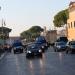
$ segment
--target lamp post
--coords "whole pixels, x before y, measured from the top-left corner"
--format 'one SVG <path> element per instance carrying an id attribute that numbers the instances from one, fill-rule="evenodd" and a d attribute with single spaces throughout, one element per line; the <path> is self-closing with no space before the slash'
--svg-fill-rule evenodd
<path id="1" fill-rule="evenodd" d="M 5 38 L 4 28 L 4 24 L 5 26 L 4 21 L 2 18 L 2 35 L 3 45 L 4 47 L 5 40 L 4 36 Z"/>
<path id="2" fill-rule="evenodd" d="M 4 47 L 4 36 L 3 25 L 3 18 L 2 21 L 2 35 L 3 45 Z"/>

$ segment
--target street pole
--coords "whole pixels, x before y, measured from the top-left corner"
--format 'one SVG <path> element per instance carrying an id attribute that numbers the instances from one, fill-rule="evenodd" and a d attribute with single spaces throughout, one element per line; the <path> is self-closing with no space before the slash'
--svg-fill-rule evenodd
<path id="1" fill-rule="evenodd" d="M 2 35 L 3 45 L 4 47 L 4 43 L 3 32 L 3 18 L 2 21 Z"/>
<path id="2" fill-rule="evenodd" d="M 3 27 L 4 23 L 3 22 L 3 18 L 2 21 L 2 35 L 3 45 L 4 47 L 4 31 Z"/>

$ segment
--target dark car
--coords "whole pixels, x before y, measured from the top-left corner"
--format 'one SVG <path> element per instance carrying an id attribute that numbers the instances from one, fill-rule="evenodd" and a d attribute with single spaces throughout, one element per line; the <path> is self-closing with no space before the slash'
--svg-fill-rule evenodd
<path id="1" fill-rule="evenodd" d="M 26 53 L 26 57 L 30 57 L 37 56 L 41 56 L 42 58 L 42 51 L 39 46 L 35 44 L 30 44 L 32 45 L 28 45 L 27 48 Z"/>
<path id="2" fill-rule="evenodd" d="M 55 42 L 54 49 L 55 52 L 59 51 L 63 51 L 66 50 L 66 43 L 64 42 Z"/>
<path id="3" fill-rule="evenodd" d="M 33 43 L 38 46 L 38 48 L 39 46 L 42 51 L 42 52 L 46 52 L 44 51 L 48 48 L 47 47 L 46 43 L 37 42 Z"/>
<path id="4" fill-rule="evenodd" d="M 10 52 L 11 52 L 12 46 L 11 45 L 6 43 L 6 45 L 5 43 L 3 47 L 5 51 Z"/>
<path id="5" fill-rule="evenodd" d="M 22 43 L 20 42 L 17 42 L 13 43 L 13 44 L 12 48 L 14 53 L 23 53 L 24 48 L 23 47 Z"/>
<path id="6" fill-rule="evenodd" d="M 71 53 L 75 52 L 75 41 L 69 41 L 67 44 L 67 46 L 66 53 L 70 52 Z"/>
<path id="7" fill-rule="evenodd" d="M 44 49 L 48 48 L 48 44 L 45 38 L 46 37 L 40 36 L 36 38 L 35 43 L 39 44 L 40 46 L 41 44 L 41 48 Z"/>
<path id="8" fill-rule="evenodd" d="M 5 51 L 2 44 L 0 44 L 0 54 L 4 53 Z"/>
<path id="9" fill-rule="evenodd" d="M 68 41 L 67 37 L 60 37 L 55 41 L 59 42 L 63 42 L 67 43 Z"/>

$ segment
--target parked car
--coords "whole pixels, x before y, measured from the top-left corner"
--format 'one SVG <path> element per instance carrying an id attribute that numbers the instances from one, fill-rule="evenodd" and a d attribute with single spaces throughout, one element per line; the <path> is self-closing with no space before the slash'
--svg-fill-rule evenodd
<path id="1" fill-rule="evenodd" d="M 60 41 L 67 43 L 68 41 L 67 37 L 60 37 L 55 41 L 60 42 L 62 42 Z"/>
<path id="2" fill-rule="evenodd" d="M 55 41 L 58 42 L 64 42 L 66 45 L 68 41 L 67 37 L 60 37 Z"/>
<path id="3" fill-rule="evenodd" d="M 27 46 L 26 55 L 27 59 L 29 57 L 37 56 L 41 56 L 42 58 L 42 51 L 39 46 L 35 44 L 32 44 Z"/>
<path id="4" fill-rule="evenodd" d="M 66 50 L 66 43 L 64 42 L 55 42 L 54 49 L 55 52 L 62 51 Z"/>
<path id="5" fill-rule="evenodd" d="M 12 48 L 14 53 L 23 53 L 24 48 L 21 42 L 14 42 Z"/>
<path id="6" fill-rule="evenodd" d="M 4 53 L 5 51 L 2 44 L 0 44 L 0 54 Z"/>
<path id="7" fill-rule="evenodd" d="M 67 45 L 66 53 L 70 53 L 68 52 L 72 53 L 75 52 L 75 41 L 69 41 L 67 44 Z"/>
<path id="8" fill-rule="evenodd" d="M 5 43 L 3 47 L 5 51 L 10 52 L 11 52 L 12 46 L 9 44 Z"/>

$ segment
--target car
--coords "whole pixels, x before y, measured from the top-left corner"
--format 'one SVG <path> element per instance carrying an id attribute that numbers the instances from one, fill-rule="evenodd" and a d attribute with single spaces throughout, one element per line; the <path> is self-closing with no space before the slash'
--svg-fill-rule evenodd
<path id="1" fill-rule="evenodd" d="M 68 38 L 66 37 L 60 37 L 55 41 L 60 42 L 62 42 L 60 41 L 67 43 L 68 42 Z"/>
<path id="2" fill-rule="evenodd" d="M 9 44 L 5 43 L 3 47 L 5 51 L 10 52 L 11 52 L 12 46 Z"/>
<path id="3" fill-rule="evenodd" d="M 45 38 L 46 37 L 40 36 L 36 38 L 35 43 L 39 44 L 40 46 L 41 44 L 41 48 L 45 49 L 48 48 L 48 44 Z"/>
<path id="4" fill-rule="evenodd" d="M 42 57 L 42 51 L 39 46 L 35 44 L 32 44 L 27 46 L 26 54 L 26 58 L 31 57 L 38 56 Z"/>
<path id="5" fill-rule="evenodd" d="M 0 44 L 0 54 L 4 53 L 5 51 L 2 44 Z"/>
<path id="6" fill-rule="evenodd" d="M 67 45 L 66 53 L 70 53 L 68 52 L 72 53 L 75 52 L 75 41 L 69 41 L 67 44 Z"/>
<path id="7" fill-rule="evenodd" d="M 44 51 L 45 53 L 46 47 L 46 43 L 37 42 L 33 43 L 38 46 L 38 48 L 39 46 L 43 53 Z"/>
<path id="8" fill-rule="evenodd" d="M 61 51 L 65 51 L 66 49 L 66 43 L 64 42 L 55 42 L 54 49 L 55 52 Z"/>
<path id="9" fill-rule="evenodd" d="M 14 42 L 12 47 L 14 54 L 17 53 L 23 53 L 24 48 L 21 42 Z"/>

